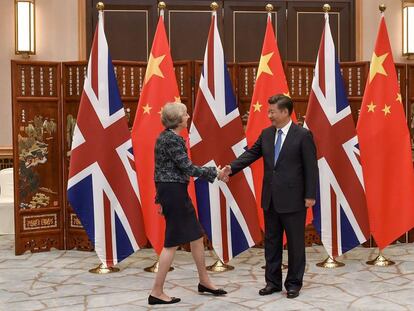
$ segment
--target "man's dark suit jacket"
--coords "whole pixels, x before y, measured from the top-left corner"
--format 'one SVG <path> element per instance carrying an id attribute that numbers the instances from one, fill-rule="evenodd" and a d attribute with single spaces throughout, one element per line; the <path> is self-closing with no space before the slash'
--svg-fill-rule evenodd
<path id="1" fill-rule="evenodd" d="M 263 209 L 268 210 L 272 201 L 275 210 L 280 213 L 285 213 L 296 212 L 306 209 L 304 199 L 315 199 L 318 175 L 316 155 L 316 148 L 310 131 L 297 125 L 292 122 L 282 147 L 276 165 L 274 165 L 274 149 L 276 130 L 274 126 L 269 127 L 263 130 L 261 134 L 253 146 L 245 152 L 237 159 L 230 164 L 233 175 L 249 165 L 261 157 L 263 157 L 264 165 L 264 173 L 261 204 Z"/>

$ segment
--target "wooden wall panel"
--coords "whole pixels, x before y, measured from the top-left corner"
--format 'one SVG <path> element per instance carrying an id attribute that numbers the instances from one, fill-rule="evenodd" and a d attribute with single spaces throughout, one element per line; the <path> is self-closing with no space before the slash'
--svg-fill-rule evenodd
<path id="1" fill-rule="evenodd" d="M 226 61 L 237 62 L 259 61 L 267 22 L 267 13 L 264 6 L 270 1 L 256 1 L 246 0 L 244 1 L 224 1 L 224 44 L 226 57 Z M 286 18 L 286 2 L 280 1 L 276 2 L 272 1 L 274 8 L 272 15 L 272 22 L 280 52 L 282 58 L 286 58 L 287 48 L 287 39 L 286 35 L 287 31 Z"/>
<path id="2" fill-rule="evenodd" d="M 124 60 L 147 61 L 155 32 L 158 17 L 157 8 L 157 1 L 153 0 L 105 0 L 104 24 L 106 36 L 112 59 Z M 98 18 L 96 4 L 101 0 L 86 0 L 86 37 L 87 55 L 90 54 L 91 45 Z"/>
<path id="3" fill-rule="evenodd" d="M 284 1 L 222 0 L 216 1 L 219 5 L 217 22 L 224 48 L 227 62 L 250 62 L 259 60 L 266 23 L 265 5 L 269 2 L 274 6 L 273 20 L 277 39 L 282 59 L 293 61 L 315 61 L 324 22 L 322 7 L 325 2 L 320 0 L 307 1 L 289 0 Z M 109 46 L 113 59 L 146 61 L 152 42 L 158 20 L 157 0 L 106 0 L 105 5 L 105 28 Z M 169 0 L 165 12 L 165 24 L 170 43 L 173 60 L 202 60 L 211 18 L 210 0 Z M 332 32 L 340 60 L 345 61 L 355 60 L 355 0 L 339 0 L 330 2 L 332 9 L 330 15 Z M 96 3 L 100 0 L 86 0 L 86 45 L 89 53 L 97 18 Z"/>
<path id="4" fill-rule="evenodd" d="M 15 221 L 15 254 L 21 254 L 28 250 L 34 252 L 49 250 L 53 247 L 59 249 L 64 249 L 63 231 L 64 227 L 62 200 L 62 155 L 60 89 L 61 67 L 60 63 L 50 62 L 35 62 L 11 61 L 12 75 L 13 144 Z"/>
<path id="5" fill-rule="evenodd" d="M 288 39 L 287 42 L 288 49 L 287 56 L 287 60 L 291 61 L 310 62 L 315 62 L 324 24 L 324 14 L 322 9 L 323 5 L 326 1 L 288 1 L 287 8 L 288 15 L 287 34 Z M 333 1 L 329 2 L 332 9 L 329 15 L 330 19 L 330 26 L 339 61 L 350 61 L 355 60 L 355 9 L 354 0 L 344 0 L 339 2 Z"/>
<path id="6" fill-rule="evenodd" d="M 188 60 L 203 60 L 209 30 L 211 22 L 211 10 L 210 5 L 212 1 L 200 0 L 195 1 L 187 0 L 173 0 L 167 2 L 167 8 L 165 14 L 165 23 L 167 34 L 169 39 L 172 57 L 173 61 Z M 216 1 L 220 7 L 217 13 L 217 22 L 219 30 L 222 36 L 222 13 L 223 1 Z"/>

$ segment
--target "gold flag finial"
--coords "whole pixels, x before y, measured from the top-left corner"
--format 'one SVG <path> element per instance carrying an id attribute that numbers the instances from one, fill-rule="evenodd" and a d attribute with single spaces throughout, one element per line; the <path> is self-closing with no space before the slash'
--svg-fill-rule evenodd
<path id="1" fill-rule="evenodd" d="M 96 5 L 96 9 L 99 11 L 104 11 L 104 6 L 103 2 L 98 2 Z"/>
<path id="2" fill-rule="evenodd" d="M 217 11 L 217 10 L 219 6 L 216 2 L 212 2 L 210 6 L 213 11 Z"/>
<path id="3" fill-rule="evenodd" d="M 274 8 L 272 4 L 266 4 L 265 8 L 267 12 L 272 12 Z"/>
<path id="4" fill-rule="evenodd" d="M 380 12 L 383 13 L 384 13 L 384 12 L 386 9 L 386 5 L 384 4 L 380 4 L 379 7 Z"/>
<path id="5" fill-rule="evenodd" d="M 165 2 L 162 1 L 158 3 L 158 7 L 161 11 L 162 10 L 166 8 L 166 6 Z"/>
<path id="6" fill-rule="evenodd" d="M 327 13 L 331 10 L 331 6 L 328 4 L 324 4 L 323 6 L 323 10 L 326 14 Z"/>

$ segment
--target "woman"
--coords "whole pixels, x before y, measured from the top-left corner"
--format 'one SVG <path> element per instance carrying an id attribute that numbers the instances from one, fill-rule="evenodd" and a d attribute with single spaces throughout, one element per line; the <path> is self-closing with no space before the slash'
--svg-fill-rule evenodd
<path id="1" fill-rule="evenodd" d="M 205 264 L 203 237 L 203 230 L 196 217 L 195 211 L 187 191 L 188 184 L 190 176 L 202 178 L 212 182 L 217 178 L 225 178 L 219 168 L 211 167 L 200 167 L 192 164 L 188 157 L 185 141 L 179 134 L 182 130 L 186 128 L 189 117 L 185 104 L 180 103 L 167 103 L 163 108 L 161 114 L 161 121 L 165 128 L 156 141 L 155 150 L 155 163 L 156 203 L 161 205 L 160 212 L 164 215 L 166 222 L 165 238 L 164 247 L 159 258 L 159 265 L 152 291 L 148 299 L 149 305 L 160 304 L 170 304 L 180 302 L 179 298 L 167 296 L 163 291 L 164 282 L 177 248 L 181 244 L 190 242 L 192 255 L 196 264 L 199 276 L 198 291 L 210 293 L 217 296 L 228 294 L 222 289 L 218 289 L 211 281 L 206 271 Z"/>

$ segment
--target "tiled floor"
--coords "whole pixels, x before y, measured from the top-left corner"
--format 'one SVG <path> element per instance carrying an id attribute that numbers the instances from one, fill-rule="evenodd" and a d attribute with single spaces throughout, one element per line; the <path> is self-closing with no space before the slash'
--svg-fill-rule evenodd
<path id="1" fill-rule="evenodd" d="M 179 251 L 174 262 L 175 270 L 167 275 L 166 292 L 171 295 L 180 297 L 182 302 L 173 306 L 174 310 L 299 310 L 414 310 L 414 244 L 401 244 L 388 247 L 383 254 L 396 261 L 396 265 L 389 267 L 366 266 L 365 261 L 374 257 L 377 250 L 360 248 L 351 251 L 340 260 L 346 264 L 343 268 L 327 269 L 316 267 L 315 263 L 322 261 L 326 256 L 322 247 L 307 248 L 307 266 L 303 288 L 298 299 L 286 299 L 284 292 L 262 297 L 258 295 L 258 291 L 264 284 L 264 272 L 261 268 L 264 262 L 262 249 L 252 249 L 239 256 L 230 263 L 236 268 L 229 272 L 213 274 L 215 283 L 230 292 L 227 296 L 218 298 L 197 294 L 196 287 L 198 282 L 194 264 L 190 253 Z M 147 299 L 155 274 L 144 272 L 143 268 L 149 266 L 154 262 L 155 256 L 152 250 L 141 250 L 120 264 L 121 272 L 108 275 L 95 275 L 87 271 L 99 264 L 95 253 L 72 251 L 53 251 L 45 253 L 14 255 L 14 236 L 0 236 L 0 311 L 53 310 L 66 310 L 70 311 L 87 310 L 105 311 L 148 310 Z M 208 251 L 206 252 L 208 264 L 215 262 Z M 172 307 L 159 306 L 154 309 L 168 310 Z"/>

